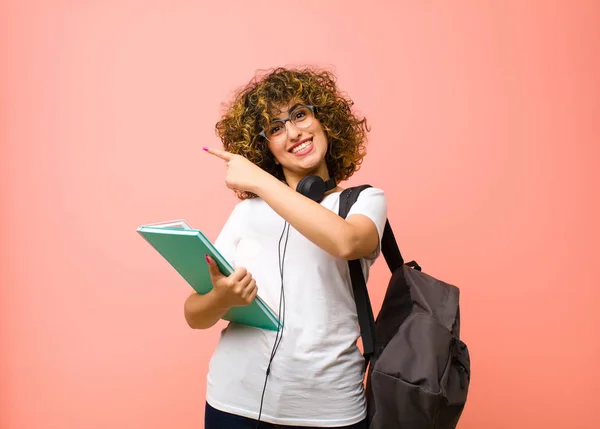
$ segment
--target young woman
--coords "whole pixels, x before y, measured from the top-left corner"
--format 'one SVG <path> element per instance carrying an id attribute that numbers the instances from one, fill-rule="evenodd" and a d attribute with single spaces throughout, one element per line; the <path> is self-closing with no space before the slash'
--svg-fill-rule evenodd
<path id="1" fill-rule="evenodd" d="M 229 278 L 220 273 L 214 261 L 208 258 L 214 288 L 206 295 L 192 294 L 185 303 L 185 317 L 191 328 L 202 329 L 210 328 L 233 306 L 249 305 L 259 290 L 261 295 L 279 314 L 284 326 L 281 334 L 232 323 L 224 330 L 210 363 L 207 379 L 206 429 L 233 429 L 260 428 L 367 428 L 363 385 L 364 360 L 356 344 L 360 335 L 347 260 L 361 259 L 365 277 L 380 252 L 380 242 L 387 216 L 386 200 L 382 189 L 372 188 L 363 191 L 345 220 L 337 215 L 341 188 L 336 184 L 349 178 L 358 168 L 364 156 L 366 122 L 351 111 L 352 102 L 341 95 L 331 74 L 325 71 L 278 69 L 252 81 L 234 99 L 215 128 L 226 150 L 204 148 L 218 161 L 226 163 L 225 182 L 240 198 L 215 242 L 216 246 L 236 269 Z M 298 184 L 307 177 L 330 185 L 301 193 Z"/>

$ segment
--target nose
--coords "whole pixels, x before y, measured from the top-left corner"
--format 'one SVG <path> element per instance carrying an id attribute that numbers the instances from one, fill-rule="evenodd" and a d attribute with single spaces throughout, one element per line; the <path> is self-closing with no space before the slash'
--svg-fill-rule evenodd
<path id="1" fill-rule="evenodd" d="M 298 139 L 301 134 L 302 133 L 300 129 L 295 126 L 291 121 L 288 121 L 285 126 L 286 126 L 286 129 L 288 137 L 291 141 Z"/>

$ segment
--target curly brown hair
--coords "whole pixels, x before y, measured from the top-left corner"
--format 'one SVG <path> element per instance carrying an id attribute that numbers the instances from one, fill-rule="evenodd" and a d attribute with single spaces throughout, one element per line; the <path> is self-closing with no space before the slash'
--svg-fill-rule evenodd
<path id="1" fill-rule="evenodd" d="M 349 178 L 359 169 L 365 154 L 366 135 L 369 130 L 365 118 L 359 118 L 351 110 L 353 102 L 337 89 L 335 76 L 329 71 L 308 68 L 298 69 L 276 68 L 262 75 L 257 74 L 232 100 L 216 126 L 216 134 L 221 139 L 226 151 L 241 155 L 279 179 L 284 180 L 283 170 L 280 165 L 276 164 L 265 139 L 258 134 L 273 120 L 274 109 L 293 101 L 315 106 L 315 116 L 322 125 L 328 140 L 328 150 L 326 160 L 329 173 L 338 183 Z M 235 191 L 240 199 L 253 198 L 257 195 L 243 191 Z"/>

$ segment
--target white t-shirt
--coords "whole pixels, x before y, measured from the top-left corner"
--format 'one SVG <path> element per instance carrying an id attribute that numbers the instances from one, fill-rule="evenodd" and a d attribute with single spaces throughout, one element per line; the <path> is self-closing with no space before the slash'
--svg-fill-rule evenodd
<path id="1" fill-rule="evenodd" d="M 261 421 L 284 425 L 333 427 L 355 424 L 366 417 L 366 406 L 363 385 L 363 358 L 356 344 L 360 334 L 347 261 L 333 257 L 290 227 L 283 271 L 285 318 L 281 342 L 272 363 L 265 393 Z M 207 401 L 213 407 L 226 412 L 257 419 L 268 364 L 277 332 L 231 323 L 223 331 L 209 366 L 207 378 Z M 215 242 L 215 247 L 236 267 L 245 267 L 256 280 L 260 297 L 277 313 L 281 289 L 278 246 L 285 221 L 260 198 L 242 200 L 235 207 Z M 383 190 L 369 187 L 362 192 L 348 215 L 361 214 L 370 218 L 376 226 L 381 241 L 387 215 L 387 205 Z M 340 191 L 326 196 L 320 205 L 338 213 Z M 367 279 L 370 267 L 380 253 L 379 246 L 373 255 L 360 261 Z"/>

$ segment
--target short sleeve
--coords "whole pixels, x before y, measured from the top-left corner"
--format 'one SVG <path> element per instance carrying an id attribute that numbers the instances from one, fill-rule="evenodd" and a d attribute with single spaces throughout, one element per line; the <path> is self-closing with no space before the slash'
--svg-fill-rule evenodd
<path id="1" fill-rule="evenodd" d="M 348 213 L 347 218 L 355 214 L 360 214 L 365 216 L 372 220 L 377 230 L 379 237 L 379 243 L 378 247 L 374 253 L 366 257 L 366 259 L 374 259 L 378 257 L 381 249 L 381 242 L 387 219 L 387 202 L 384 191 L 378 188 L 371 187 L 363 190 L 360 194 L 357 200 L 353 205 Z"/>
<path id="2" fill-rule="evenodd" d="M 236 249 L 241 237 L 241 233 L 243 226 L 242 222 L 244 218 L 242 214 L 242 202 L 238 202 L 230 214 L 214 243 L 215 247 L 235 269 Z"/>

